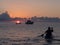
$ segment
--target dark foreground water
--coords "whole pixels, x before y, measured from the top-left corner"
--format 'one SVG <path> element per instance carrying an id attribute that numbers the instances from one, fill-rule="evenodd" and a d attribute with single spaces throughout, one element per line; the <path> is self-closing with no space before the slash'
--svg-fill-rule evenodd
<path id="1" fill-rule="evenodd" d="M 56 22 L 36 22 L 32 25 L 27 25 L 23 23 L 21 24 L 16 24 L 12 22 L 0 22 L 0 45 L 60 45 L 60 23 Z M 48 26 L 52 26 L 54 29 L 54 33 L 53 31 L 54 38 L 55 40 L 46 41 L 44 38 L 40 37 L 37 37 L 42 34 L 46 31 Z"/>

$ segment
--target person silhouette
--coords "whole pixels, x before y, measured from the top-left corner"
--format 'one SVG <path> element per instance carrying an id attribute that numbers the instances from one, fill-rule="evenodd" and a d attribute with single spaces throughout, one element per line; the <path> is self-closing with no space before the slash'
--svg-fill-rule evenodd
<path id="1" fill-rule="evenodd" d="M 53 27 L 48 27 L 48 28 L 45 32 L 46 36 L 45 34 L 45 39 L 52 39 L 53 38 L 52 34 L 53 30 Z"/>

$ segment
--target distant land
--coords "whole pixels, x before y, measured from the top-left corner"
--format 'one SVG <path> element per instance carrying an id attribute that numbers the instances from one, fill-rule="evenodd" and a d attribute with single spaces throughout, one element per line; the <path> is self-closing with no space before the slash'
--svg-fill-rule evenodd
<path id="1" fill-rule="evenodd" d="M 29 19 L 35 22 L 42 22 L 40 21 L 47 22 L 60 22 L 60 18 L 56 17 L 41 17 L 33 16 L 35 17 L 28 18 Z M 13 18 L 9 16 L 8 12 L 7 11 L 1 14 L 0 15 L 0 21 L 6 21 L 19 20 L 23 20 L 23 21 L 27 20 L 27 18 L 24 18 L 17 17 Z"/>

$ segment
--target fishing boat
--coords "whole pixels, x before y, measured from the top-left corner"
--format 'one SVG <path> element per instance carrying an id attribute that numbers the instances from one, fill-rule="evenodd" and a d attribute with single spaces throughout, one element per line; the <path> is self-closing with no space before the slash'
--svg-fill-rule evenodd
<path id="1" fill-rule="evenodd" d="M 27 24 L 33 24 L 34 22 L 30 20 L 28 20 L 24 23 Z"/>

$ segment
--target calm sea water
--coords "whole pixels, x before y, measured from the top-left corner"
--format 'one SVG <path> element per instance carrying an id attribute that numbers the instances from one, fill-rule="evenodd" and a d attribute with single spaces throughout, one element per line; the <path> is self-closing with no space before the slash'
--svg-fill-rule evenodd
<path id="1" fill-rule="evenodd" d="M 60 28 L 60 23 L 56 22 L 36 22 L 32 25 L 27 25 L 23 23 L 21 24 L 16 24 L 12 22 L 0 22 L 0 45 L 60 45 Z M 55 39 L 59 39 L 59 40 L 54 40 L 50 42 L 47 42 L 44 38 L 40 37 L 37 37 L 37 36 L 42 34 L 46 31 L 48 26 L 49 26 L 53 27 L 54 31 L 53 34 Z"/>

